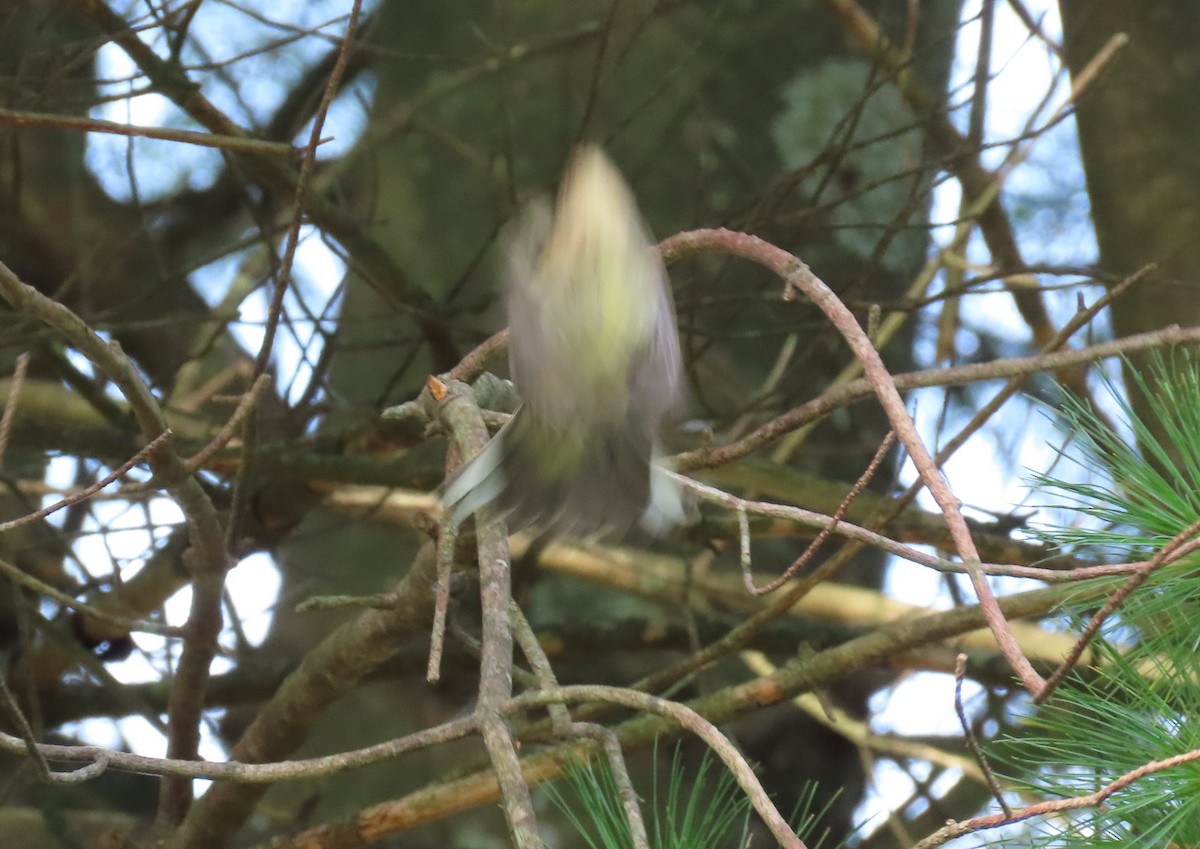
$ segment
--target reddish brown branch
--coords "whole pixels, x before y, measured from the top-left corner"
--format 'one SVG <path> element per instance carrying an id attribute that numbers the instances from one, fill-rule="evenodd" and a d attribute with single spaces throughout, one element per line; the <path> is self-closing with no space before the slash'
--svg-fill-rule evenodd
<path id="1" fill-rule="evenodd" d="M 749 259 L 773 271 L 785 281 L 785 299 L 802 294 L 821 310 L 843 337 L 859 362 L 893 428 L 946 519 L 948 528 L 997 643 L 1022 682 L 1031 693 L 1039 692 L 1045 682 L 1022 652 L 998 606 L 981 568 L 981 562 L 968 526 L 961 513 L 960 504 L 922 440 L 882 359 L 850 311 L 824 283 L 801 261 L 791 254 L 752 235 L 717 229 L 680 233 L 659 245 L 666 262 L 694 253 L 717 252 Z"/>
<path id="2" fill-rule="evenodd" d="M 771 593 L 792 579 L 811 559 L 819 548 L 838 528 L 850 506 L 870 481 L 895 441 L 895 432 L 889 432 L 875 453 L 867 468 L 851 488 L 827 523 L 797 559 L 779 576 L 762 587 L 755 587 L 750 569 L 748 524 L 745 520 L 745 508 L 739 510 L 739 519 L 743 527 L 742 552 L 743 578 L 745 587 L 750 594 L 759 596 Z"/>
<path id="3" fill-rule="evenodd" d="M 1088 645 L 1098 632 L 1104 621 L 1121 607 L 1130 594 L 1144 583 L 1157 569 L 1174 562 L 1200 548 L 1200 538 L 1191 539 L 1200 529 L 1200 519 L 1169 540 L 1150 560 L 1139 565 L 1136 570 L 1108 599 L 1101 609 L 1095 613 L 1067 656 L 1052 674 L 1041 689 L 1034 694 L 1034 703 L 1044 703 L 1077 662 Z"/>
<path id="4" fill-rule="evenodd" d="M 959 837 L 1041 816 L 1101 806 L 1115 793 L 1145 777 L 1172 768 L 1200 760 L 1200 748 L 1163 760 L 1149 762 L 1121 776 L 1094 793 L 1077 797 L 1034 804 L 1009 814 L 998 814 L 983 816 L 960 822 L 950 821 L 946 826 L 914 845 L 913 849 L 933 849 Z"/>

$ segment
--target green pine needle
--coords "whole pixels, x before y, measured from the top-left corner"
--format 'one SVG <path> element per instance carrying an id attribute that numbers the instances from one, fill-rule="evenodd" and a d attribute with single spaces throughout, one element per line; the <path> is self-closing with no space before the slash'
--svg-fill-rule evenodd
<path id="1" fill-rule="evenodd" d="M 665 788 L 661 786 L 655 772 L 647 816 L 651 849 L 744 849 L 747 845 L 751 806 L 732 776 L 707 754 L 690 780 L 678 746 L 673 755 Z M 570 797 L 554 785 L 546 785 L 546 792 L 591 849 L 632 849 L 632 838 L 611 771 L 606 762 L 577 761 L 567 767 L 566 778 Z M 825 849 L 830 837 L 822 823 L 833 798 L 821 809 L 815 809 L 816 785 L 808 784 L 792 820 L 799 836 L 812 849 Z M 842 849 L 840 843 L 826 849 Z"/>
<path id="2" fill-rule="evenodd" d="M 744 836 L 750 808 L 748 800 L 742 795 L 731 775 L 719 770 L 714 780 L 711 774 L 713 764 L 710 758 L 704 758 L 690 787 L 684 790 L 685 772 L 676 747 L 664 800 L 660 799 L 657 775 L 653 787 L 649 828 L 652 849 L 735 849 L 741 845 L 739 834 Z M 569 800 L 555 785 L 547 785 L 546 792 L 591 849 L 633 849 L 632 837 L 611 770 L 605 761 L 575 761 L 568 766 L 566 776 L 573 800 Z"/>
<path id="3" fill-rule="evenodd" d="M 1072 797 L 1093 792 L 1144 764 L 1200 748 L 1200 586 L 1200 556 L 1190 556 L 1157 571 L 1150 581 L 1130 595 L 1117 615 L 1111 617 L 1094 645 L 1099 662 L 1063 684 L 1051 703 L 1028 716 L 1017 734 L 992 747 L 997 760 L 1007 766 L 1012 783 L 1039 798 Z M 1110 380 L 1105 385 L 1130 425 L 1140 452 L 1106 427 L 1086 404 L 1069 401 L 1064 418 L 1093 481 L 1083 483 L 1042 475 L 1034 482 L 1053 498 L 1053 507 L 1069 506 L 1093 520 L 1092 526 L 1043 528 L 1041 538 L 1064 548 L 1129 560 L 1144 559 L 1200 518 L 1200 363 L 1192 352 L 1178 351 L 1170 358 L 1155 356 L 1147 375 L 1133 374 L 1138 389 L 1147 397 L 1154 424 L 1141 420 Z M 1044 822 L 1032 842 L 1038 846 L 1182 847 L 1200 845 L 1200 764 L 1186 764 L 1140 779 L 1112 796 L 1103 809 L 1072 812 Z M 1081 626 L 1095 607 L 1067 610 Z"/>

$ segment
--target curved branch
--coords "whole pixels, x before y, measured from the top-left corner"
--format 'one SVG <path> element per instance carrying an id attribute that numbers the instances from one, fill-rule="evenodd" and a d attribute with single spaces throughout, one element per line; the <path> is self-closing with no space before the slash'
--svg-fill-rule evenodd
<path id="1" fill-rule="evenodd" d="M 660 246 L 665 263 L 695 253 L 716 252 L 745 258 L 764 266 L 785 280 L 784 299 L 802 294 L 821 310 L 843 337 L 860 363 L 894 430 L 907 451 L 929 491 L 944 513 L 950 532 L 998 645 L 1028 690 L 1035 694 L 1045 685 L 1042 678 L 1022 652 L 999 608 L 980 566 L 981 562 L 968 526 L 960 510 L 961 503 L 953 493 L 936 462 L 924 444 L 882 359 L 850 311 L 827 286 L 801 261 L 790 253 L 754 236 L 721 229 L 684 232 L 663 242 Z"/>

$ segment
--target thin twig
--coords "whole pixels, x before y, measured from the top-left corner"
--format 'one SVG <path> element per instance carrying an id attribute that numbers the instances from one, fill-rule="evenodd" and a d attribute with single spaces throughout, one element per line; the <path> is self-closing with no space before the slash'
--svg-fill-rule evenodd
<path id="1" fill-rule="evenodd" d="M 739 524 L 742 531 L 743 555 L 742 559 L 744 584 L 748 592 L 754 595 L 767 595 L 792 579 L 809 561 L 820 547 L 838 528 L 846 512 L 870 481 L 895 441 L 895 432 L 889 432 L 879 446 L 867 468 L 851 488 L 827 523 L 797 559 L 779 576 L 762 587 L 755 587 L 750 569 L 749 554 L 749 528 L 744 504 L 738 507 Z"/>
<path id="2" fill-rule="evenodd" d="M 65 609 L 70 609 L 86 616 L 112 625 L 124 632 L 139 632 L 152 633 L 163 636 L 179 637 L 186 635 L 186 629 L 149 621 L 132 619 L 108 612 L 80 600 L 44 582 L 5 560 L 0 559 L 0 572 L 14 582 L 57 603 Z"/>
<path id="3" fill-rule="evenodd" d="M 632 784 L 617 735 L 610 729 L 598 724 L 572 721 L 569 711 L 563 703 L 552 703 L 547 706 L 554 732 L 564 739 L 581 736 L 599 741 L 606 756 L 629 827 L 634 849 L 649 849 L 649 842 L 637 795 Z M 552 667 L 533 630 L 516 601 L 512 600 L 509 605 L 514 635 L 537 681 L 537 688 L 542 691 L 556 690 L 559 686 Z"/>
<path id="4" fill-rule="evenodd" d="M 617 794 L 630 827 L 630 836 L 634 849 L 649 849 L 649 842 L 644 819 L 642 815 L 638 796 L 632 784 L 625 761 L 619 738 L 615 732 L 602 725 L 585 722 L 574 722 L 566 729 L 573 735 L 593 738 L 600 743 L 610 768 L 610 773 L 617 790 Z"/>
<path id="5" fill-rule="evenodd" d="M 520 607 L 515 600 L 510 599 L 509 609 L 514 637 L 533 673 L 537 688 L 543 690 L 552 690 L 559 686 L 552 667 L 531 626 Z M 569 712 L 563 704 L 553 704 L 548 707 L 555 732 L 564 737 L 569 734 L 572 721 Z"/>
<path id="6" fill-rule="evenodd" d="M 440 681 L 440 670 L 443 652 L 455 552 L 458 538 L 458 526 L 450 522 L 441 522 L 437 545 L 437 574 L 434 592 L 435 597 L 434 616 L 431 628 L 430 651 L 427 665 L 426 680 L 431 683 Z"/>
<path id="7" fill-rule="evenodd" d="M 482 523 L 477 519 L 481 600 L 482 604 L 482 638 L 480 668 L 479 701 L 475 712 L 479 719 L 479 729 L 502 791 L 502 802 L 511 838 L 518 849 L 542 849 L 528 786 L 524 780 L 511 732 L 501 713 L 501 704 L 511 698 L 512 636 L 509 617 L 509 604 L 511 600 L 511 570 L 504 522 L 484 516 Z"/>
<path id="8" fill-rule="evenodd" d="M 1171 326 L 1076 349 L 1023 357 L 995 360 L 991 362 L 903 373 L 893 376 L 896 387 L 901 390 L 958 385 L 991 379 L 1023 378 L 1041 372 L 1058 370 L 1103 359 L 1160 348 L 1200 342 L 1200 326 Z M 727 464 L 762 449 L 791 431 L 874 394 L 870 380 L 860 378 L 830 390 L 766 423 L 736 442 L 717 447 L 705 447 L 677 455 L 671 461 L 672 468 L 685 472 Z"/>
<path id="9" fill-rule="evenodd" d="M 245 393 L 243 393 L 236 407 L 228 420 L 199 452 L 184 461 L 184 467 L 191 473 L 202 469 L 209 460 L 232 440 L 263 394 L 270 385 L 272 377 L 268 374 L 260 374 Z"/>
<path id="10" fill-rule="evenodd" d="M 6 710 L 10 720 L 17 728 L 24 747 L 23 752 L 30 757 L 40 778 L 48 783 L 53 783 L 53 773 L 42 751 L 39 746 L 33 730 L 8 685 L 6 674 L 0 674 L 0 702 Z"/>
<path id="11" fill-rule="evenodd" d="M 895 432 L 944 515 L 952 538 L 999 647 L 1030 693 L 1038 692 L 1045 682 L 1022 652 L 998 606 L 981 568 L 981 561 L 959 502 L 921 438 L 892 378 L 878 353 L 852 314 L 829 287 L 802 262 L 791 254 L 754 236 L 721 229 L 681 233 L 665 241 L 661 247 L 664 258 L 713 251 L 749 259 L 773 271 L 785 281 L 785 300 L 801 293 L 820 309 L 843 337 L 858 360 Z"/>
<path id="12" fill-rule="evenodd" d="M 998 814 L 978 817 L 963 821 L 951 821 L 938 831 L 914 845 L 912 849 L 933 849 L 959 837 L 989 829 L 1011 824 L 1038 816 L 1044 816 L 1069 811 L 1100 807 L 1114 794 L 1145 777 L 1179 766 L 1200 761 L 1200 748 L 1159 761 L 1151 761 L 1124 774 L 1094 793 L 1071 798 L 1038 803 L 1016 811 L 1010 815 Z"/>
<path id="13" fill-rule="evenodd" d="M 125 462 L 101 479 L 83 488 L 76 491 L 56 502 L 15 519 L 0 523 L 0 534 L 43 519 L 62 509 L 86 500 L 121 478 L 136 466 L 143 462 L 174 436 L 170 429 L 166 429 Z"/>
<path id="14" fill-rule="evenodd" d="M 21 353 L 16 361 L 7 396 L 2 417 L 0 417 L 0 467 L 2 467 L 4 458 L 6 454 L 12 425 L 15 415 L 20 392 L 26 376 L 30 357 L 28 353 Z"/>
<path id="15" fill-rule="evenodd" d="M 271 784 L 283 781 L 302 780 L 330 775 L 394 758 L 402 754 L 464 737 L 474 732 L 479 724 L 474 715 L 456 719 L 418 732 L 361 749 L 319 757 L 282 761 L 272 763 L 214 762 L 192 759 L 159 758 L 99 747 L 35 743 L 36 756 L 61 761 L 94 763 L 103 759 L 108 767 L 122 772 L 235 782 L 239 784 Z M 0 750 L 15 755 L 32 755 L 21 738 L 0 731 Z M 532 706 L 520 700 L 514 702 L 513 708 Z"/>
<path id="16" fill-rule="evenodd" d="M 480 344 L 461 359 L 457 365 L 447 373 L 446 378 L 469 383 L 481 374 L 489 361 L 507 346 L 509 337 L 509 332 L 507 328 L 496 333 Z"/>
<path id="17" fill-rule="evenodd" d="M 284 309 L 284 301 L 291 284 L 291 276 L 308 196 L 310 179 L 327 114 L 346 68 L 360 14 L 362 0 L 354 0 L 335 64 L 331 72 L 314 116 L 308 142 L 304 149 L 294 187 L 290 220 L 283 253 L 275 273 L 275 288 L 268 306 L 262 341 L 255 359 L 253 374 L 255 382 L 267 373 L 274 346 L 274 341 Z M 257 439 L 257 427 L 253 418 L 247 418 L 243 429 L 243 461 L 233 482 L 233 499 L 227 529 L 227 545 L 232 549 L 240 536 L 245 506 L 245 490 L 254 473 L 254 457 Z"/>
<path id="18" fill-rule="evenodd" d="M 910 546 L 865 527 L 841 519 L 833 527 L 833 516 L 799 507 L 763 501 L 747 500 L 683 475 L 663 469 L 664 473 L 703 498 L 722 505 L 735 512 L 743 509 L 747 514 L 770 518 L 818 530 L 832 527 L 832 534 L 845 539 L 871 546 L 905 560 L 946 574 L 963 574 L 966 570 L 962 563 Z M 387 487 L 356 486 L 351 488 L 338 488 L 326 499 L 327 506 L 355 514 L 367 513 L 375 519 L 413 526 L 418 516 L 436 513 L 437 505 L 428 492 Z M 986 562 L 980 566 L 986 575 L 1027 578 L 1051 583 L 1067 583 L 1095 578 L 1127 575 L 1137 571 L 1145 561 L 1077 566 L 1071 568 L 1026 566 L 1014 563 Z M 333 596 L 328 599 L 309 599 L 303 606 L 328 605 L 385 606 L 386 598 Z M 917 541 L 940 546 L 939 541 L 920 536 Z M 1064 565 L 1075 561 L 1070 558 L 1062 558 Z M 1045 554 L 1039 549 L 1038 556 Z"/>
<path id="19" fill-rule="evenodd" d="M 1007 817 L 1012 817 L 1012 812 L 1006 800 L 966 714 L 962 696 L 962 689 L 966 674 L 967 662 L 967 654 L 958 653 L 955 663 L 955 686 L 954 697 L 955 709 L 964 733 L 966 743 L 986 780 L 986 784 Z"/>
<path id="20" fill-rule="evenodd" d="M 42 127 L 164 140 L 229 151 L 287 158 L 294 158 L 298 152 L 291 144 L 241 136 L 225 135 L 167 128 L 139 126 L 104 120 L 0 109 L 0 124 L 10 124 L 21 127 Z"/>
<path id="21" fill-rule="evenodd" d="M 1036 20 L 1021 0 L 1008 0 L 1009 5 L 1028 30 L 1046 45 L 1055 55 L 1061 55 L 1063 51 L 1062 45 L 1048 36 L 1038 20 Z"/>
<path id="22" fill-rule="evenodd" d="M 1096 635 L 1107 618 L 1119 609 L 1130 594 L 1143 584 L 1159 568 L 1175 562 L 1200 547 L 1200 539 L 1192 539 L 1200 530 L 1199 519 L 1173 537 L 1148 561 L 1141 565 L 1118 589 L 1114 591 L 1100 610 L 1095 613 L 1068 654 L 1047 680 L 1041 689 L 1034 694 L 1034 702 L 1039 704 L 1045 702 L 1078 661 L 1086 647 Z"/>

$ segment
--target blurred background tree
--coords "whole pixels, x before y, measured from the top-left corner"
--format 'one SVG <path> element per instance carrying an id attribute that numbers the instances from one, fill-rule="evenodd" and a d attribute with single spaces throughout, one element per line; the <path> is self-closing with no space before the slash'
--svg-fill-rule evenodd
<path id="1" fill-rule="evenodd" d="M 184 636 L 134 632 L 111 616 L 179 625 L 195 570 L 195 519 L 131 471 L 129 485 L 5 532 L 0 554 L 20 571 L 92 605 L 91 614 L 6 579 L 0 586 L 0 628 L 13 696 L 36 736 L 105 744 L 173 756 L 268 761 L 346 751 L 425 728 L 470 710 L 478 684 L 478 589 L 470 569 L 455 578 L 450 651 L 438 685 L 424 683 L 430 607 L 429 515 L 445 468 L 446 439 L 381 417 L 500 328 L 497 280 L 506 227 L 528 200 L 552 191 L 575 145 L 600 142 L 623 170 L 656 236 L 708 226 L 752 232 L 805 260 L 870 330 L 892 372 L 1038 353 L 1088 298 L 1150 262 L 1158 269 L 1110 309 L 1118 337 L 1194 322 L 1195 180 L 1200 13 L 1184 0 L 1063 0 L 1061 46 L 1053 18 L 1020 2 L 850 2 L 368 3 L 346 45 L 348 2 L 32 3 L 0 5 L 0 262 L 120 347 L 159 399 L 184 458 L 214 440 L 265 365 L 274 379 L 233 441 L 206 456 L 196 477 L 222 525 L 229 562 L 220 648 L 209 680 L 179 672 Z M 715 464 L 702 449 L 729 444 L 857 374 L 845 343 L 811 303 L 780 300 L 780 281 L 748 263 L 710 256 L 671 269 L 689 385 L 689 409 L 671 448 L 692 453 L 686 471 L 741 495 L 832 514 L 889 430 L 879 405 L 843 403 L 778 428 L 774 441 Z M 161 838 L 172 846 L 256 845 L 276 835 L 316 845 L 503 846 L 509 841 L 492 797 L 436 801 L 441 783 L 487 770 L 479 745 L 469 739 L 339 774 L 269 785 L 217 782 L 193 805 L 191 782 L 108 774 L 78 786 L 45 788 L 25 757 L 4 755 L 1 814 L 36 847 Z M 786 814 L 812 783 L 831 838 L 894 847 L 980 809 L 990 794 L 963 766 L 962 734 L 909 736 L 946 754 L 942 760 L 864 740 L 848 728 L 905 726 L 887 704 L 912 671 L 950 671 L 955 649 L 931 642 L 845 666 L 844 674 L 812 682 L 828 711 L 806 712 L 785 698 L 728 708 L 725 725 Z M 731 512 L 706 507 L 701 523 L 658 541 L 632 536 L 618 553 L 655 579 L 633 586 L 607 546 L 587 574 L 559 549 L 514 559 L 514 592 L 564 683 L 630 684 L 698 651 L 760 608 L 737 584 L 738 524 Z M 126 393 L 64 338 L 19 310 L 0 313 L 2 394 L 15 415 L 3 439 L 2 519 L 13 519 L 104 477 L 144 445 Z M 780 665 L 819 656 L 901 616 L 893 602 L 971 606 L 971 587 L 942 575 L 921 583 L 879 552 L 850 555 L 824 597 L 759 631 L 748 645 Z M 1025 536 L 1011 497 L 983 491 L 1023 462 L 1030 400 L 1018 396 L 960 456 L 968 467 L 950 480 L 979 505 L 972 524 L 985 561 L 1031 564 L 1051 553 Z M 847 517 L 899 539 L 951 551 L 941 518 L 893 497 L 914 478 L 894 456 Z M 1024 702 L 994 646 L 971 650 L 974 725 L 987 736 L 1010 727 Z M 942 446 L 995 390 L 981 384 L 914 395 L 929 444 Z M 776 521 L 754 522 L 754 567 L 760 583 L 798 558 L 813 531 Z M 671 698 L 718 697 L 763 671 L 735 652 L 671 689 Z M 1072 138 L 1050 113 L 1065 99 L 1067 71 L 1090 84 L 1077 109 L 1087 195 Z M 1044 402 L 1091 395 L 1083 369 L 1028 381 L 1023 391 Z M 1028 66 L 1036 93 L 1015 119 L 993 91 L 994 75 Z M 355 606 L 296 611 L 311 596 L 369 596 L 396 591 L 390 613 Z M 214 146 L 119 133 L 101 121 L 205 133 Z M 325 121 L 315 167 L 301 175 L 299 154 L 318 114 Z M 582 845 L 548 805 L 545 838 L 557 847 Z M 1039 669 L 1063 656 L 1058 634 L 1040 631 Z M 657 767 L 647 747 L 629 747 L 636 784 Z M 1130 38 L 1091 78 L 1089 69 L 1122 31 Z M 189 732 L 183 678 L 203 715 Z M 295 221 L 302 221 L 294 264 L 284 250 Z M 818 550 L 817 565 L 847 555 L 831 543 Z M 1108 336 L 1107 312 L 1090 338 Z M 341 820 L 344 830 L 305 832 Z"/>

